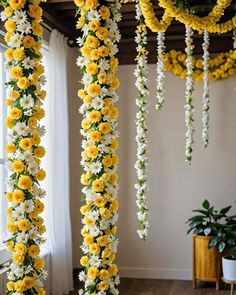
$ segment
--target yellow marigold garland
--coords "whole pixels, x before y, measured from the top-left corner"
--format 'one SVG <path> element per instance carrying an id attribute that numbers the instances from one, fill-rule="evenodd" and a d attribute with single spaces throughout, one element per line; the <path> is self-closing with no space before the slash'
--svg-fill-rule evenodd
<path id="1" fill-rule="evenodd" d="M 173 17 L 166 11 L 164 13 L 161 20 L 159 21 L 156 16 L 155 13 L 153 6 L 150 0 L 139 0 L 140 5 L 145 21 L 146 25 L 154 32 L 163 32 L 167 30 L 167 29 L 170 25 L 172 21 Z"/>
<path id="2" fill-rule="evenodd" d="M 225 8 L 226 8 L 231 4 L 231 0 L 217 0 L 216 4 L 212 10 L 208 15 L 204 17 L 200 17 L 196 15 L 194 15 L 175 6 L 175 2 L 172 0 L 159 0 L 159 5 L 163 8 L 164 8 L 166 13 L 173 17 L 177 20 L 189 27 L 195 30 L 202 32 L 206 29 L 210 32 L 211 32 L 211 27 L 215 25 L 220 19 L 224 13 Z"/>
<path id="3" fill-rule="evenodd" d="M 10 206 L 7 210 L 8 220 L 7 228 L 10 234 L 6 242 L 8 250 L 12 252 L 12 260 L 9 266 L 8 273 L 7 294 L 35 294 L 44 295 L 45 291 L 42 287 L 41 279 L 45 279 L 44 263 L 40 256 L 40 246 L 45 240 L 41 237 L 45 231 L 44 221 L 40 214 L 45 210 L 41 199 L 46 194 L 40 187 L 39 182 L 45 179 L 46 173 L 40 166 L 41 159 L 45 154 L 45 149 L 40 145 L 41 137 L 44 133 L 44 128 L 39 125 L 39 121 L 44 117 L 44 111 L 41 105 L 47 93 L 42 88 L 45 82 L 44 69 L 41 63 L 41 41 L 43 29 L 40 23 L 42 16 L 42 10 L 40 6 L 40 1 L 18 0 L 19 1 L 9 0 L 0 2 L 4 7 L 1 17 L 5 22 L 6 33 L 5 40 L 9 47 L 5 53 L 7 61 L 6 66 L 10 74 L 10 79 L 7 83 L 7 93 L 6 104 L 10 107 L 9 114 L 5 122 L 9 132 L 9 141 L 5 148 L 8 154 L 7 163 L 10 174 L 6 196 Z"/>
<path id="4" fill-rule="evenodd" d="M 209 59 L 209 79 L 213 81 L 226 78 L 235 74 L 236 72 L 236 50 L 230 50 L 229 52 L 221 53 L 214 57 Z M 186 53 L 181 51 L 171 50 L 165 54 L 165 68 L 173 73 L 174 75 L 179 76 L 183 79 L 186 79 Z M 202 82 L 204 74 L 203 67 L 203 58 L 194 58 L 193 62 L 194 64 L 194 70 L 193 77 L 196 82 Z"/>
<path id="5" fill-rule="evenodd" d="M 81 37 L 77 39 L 81 54 L 76 63 L 81 67 L 83 74 L 82 82 L 84 89 L 79 90 L 78 95 L 83 101 L 80 112 L 83 116 L 81 133 L 84 138 L 82 145 L 83 150 L 81 163 L 84 169 L 84 173 L 81 177 L 81 182 L 84 186 L 82 198 L 85 202 L 80 211 L 84 217 L 82 221 L 84 226 L 82 230 L 83 242 L 81 248 L 84 254 L 80 261 L 84 269 L 78 277 L 84 284 L 84 288 L 80 290 L 78 294 L 118 294 L 119 279 L 117 266 L 114 262 L 117 249 L 118 241 L 115 237 L 118 205 L 117 197 L 118 181 L 117 167 L 118 163 L 118 157 L 115 152 L 118 147 L 116 125 L 117 127 L 118 110 L 114 104 L 118 98 L 115 90 L 119 85 L 119 81 L 115 75 L 119 61 L 114 57 L 118 50 L 117 43 L 120 39 L 120 35 L 117 24 L 120 19 L 119 9 L 121 5 L 118 0 L 105 0 L 101 2 L 97 0 L 75 0 L 78 10 L 77 28 L 81 31 Z"/>

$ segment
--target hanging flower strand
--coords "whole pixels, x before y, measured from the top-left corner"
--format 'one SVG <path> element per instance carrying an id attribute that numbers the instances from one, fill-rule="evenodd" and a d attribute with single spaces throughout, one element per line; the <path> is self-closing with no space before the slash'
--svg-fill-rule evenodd
<path id="1" fill-rule="evenodd" d="M 115 55 L 118 51 L 117 43 L 121 39 L 117 23 L 120 19 L 119 9 L 121 5 L 118 0 L 91 1 L 75 0 L 78 10 L 78 17 L 77 26 L 81 34 L 77 41 L 80 48 L 81 55 L 76 62 L 83 72 L 82 83 L 85 87 L 77 92 L 83 103 L 79 110 L 83 116 L 81 133 L 84 138 L 82 142 L 82 158 L 81 162 L 84 172 L 81 177 L 81 183 L 85 186 L 82 190 L 82 199 L 85 203 L 81 208 L 83 228 L 81 232 L 83 237 L 83 243 L 81 247 L 83 253 L 80 262 L 84 269 L 79 275 L 79 279 L 84 283 L 84 287 L 79 291 L 79 295 L 98 294 L 108 294 L 115 295 L 119 293 L 117 287 L 119 279 L 117 266 L 114 262 L 117 250 L 118 242 L 115 236 L 117 230 L 116 223 L 118 216 L 118 203 L 117 199 L 118 183 L 118 176 L 117 172 L 118 160 L 116 153 L 118 146 L 118 132 L 116 131 L 118 115 L 118 110 L 114 103 L 119 99 L 114 90 L 119 87 L 119 81 L 116 77 L 118 61 Z"/>
<path id="2" fill-rule="evenodd" d="M 165 76 L 164 71 L 164 66 L 165 42 L 165 32 L 158 32 L 157 39 L 157 49 L 158 53 L 157 68 L 157 98 L 158 104 L 157 102 L 156 109 L 158 110 L 162 109 L 164 102 L 164 80 Z"/>
<path id="3" fill-rule="evenodd" d="M 194 86 L 193 75 L 193 51 L 194 47 L 193 42 L 193 31 L 190 27 L 186 26 L 186 39 L 185 37 L 186 45 L 186 56 L 187 54 L 186 63 L 187 70 L 186 85 L 186 93 L 185 91 L 186 97 L 185 112 L 186 134 L 186 142 L 185 151 L 186 161 L 191 165 L 193 148 L 192 146 L 194 142 L 194 123 L 193 112 L 194 114 L 193 97 Z"/>
<path id="4" fill-rule="evenodd" d="M 203 77 L 204 83 L 203 102 L 203 114 L 202 121 L 203 123 L 202 138 L 204 142 L 204 146 L 207 147 L 209 143 L 209 116 L 210 102 L 209 83 L 209 34 L 207 30 L 205 30 L 204 33 L 203 52 L 203 63 L 204 79 Z"/>
<path id="5" fill-rule="evenodd" d="M 41 138 L 44 134 L 44 127 L 40 126 L 39 121 L 46 115 L 41 105 L 47 93 L 41 88 L 45 83 L 44 68 L 41 62 L 42 56 L 41 52 L 43 28 L 40 24 L 42 17 L 42 10 L 39 5 L 41 1 L 1 1 L 4 8 L 1 14 L 1 18 L 5 23 L 6 34 L 5 40 L 9 48 L 5 51 L 6 67 L 9 72 L 10 80 L 6 83 L 8 96 L 5 102 L 10 109 L 5 122 L 8 129 L 8 143 L 5 148 L 8 154 L 7 163 L 10 176 L 7 184 L 8 190 L 6 197 L 9 202 L 9 208 L 7 209 L 8 219 L 7 229 L 10 234 L 6 242 L 8 250 L 12 252 L 12 259 L 9 265 L 8 272 L 7 295 L 45 294 L 41 280 L 46 278 L 47 274 L 44 270 L 44 262 L 40 257 L 40 246 L 44 241 L 43 235 L 45 231 L 44 220 L 40 215 L 45 208 L 40 198 L 45 197 L 45 191 L 40 188 L 39 182 L 44 180 L 46 173 L 40 166 L 41 159 L 45 154 L 45 149 L 40 144 Z"/>
<path id="6" fill-rule="evenodd" d="M 137 200 L 136 202 L 139 209 L 138 214 L 139 225 L 138 234 L 141 239 L 145 239 L 148 234 L 149 225 L 148 218 L 148 211 L 146 195 L 147 189 L 147 161 L 148 163 L 147 154 L 147 131 L 146 120 L 148 111 L 147 96 L 149 93 L 147 86 L 147 74 L 148 70 L 147 61 L 148 52 L 145 47 L 147 43 L 147 30 L 141 10 L 139 3 L 136 3 L 136 19 L 138 23 L 135 40 L 137 44 L 137 58 L 136 56 L 137 65 L 134 74 L 136 78 L 136 82 L 135 84 L 138 90 L 138 95 L 136 100 L 136 104 L 138 108 L 138 111 L 136 115 L 136 125 L 137 133 L 136 137 L 137 147 L 137 160 L 135 164 L 135 168 L 137 173 L 137 178 L 138 180 L 135 186 L 137 193 Z"/>

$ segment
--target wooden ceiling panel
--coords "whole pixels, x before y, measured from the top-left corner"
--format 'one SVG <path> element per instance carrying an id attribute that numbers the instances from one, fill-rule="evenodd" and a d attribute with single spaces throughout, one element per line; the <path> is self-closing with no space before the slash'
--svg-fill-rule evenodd
<path id="1" fill-rule="evenodd" d="M 47 3 L 43 4 L 44 12 L 44 22 L 52 28 L 56 28 L 67 36 L 74 42 L 80 33 L 75 28 L 76 22 L 75 18 L 76 8 L 73 0 L 48 0 Z M 134 63 L 136 53 L 135 50 L 136 46 L 134 39 L 136 26 L 135 13 L 135 4 L 124 4 L 121 9 L 122 15 L 122 20 L 119 24 L 122 37 L 119 47 L 120 51 L 118 56 L 121 64 L 127 64 Z M 174 21 L 168 29 L 166 33 L 166 44 L 167 50 L 173 49 L 180 50 L 184 50 L 185 46 L 185 29 L 184 25 Z M 210 46 L 211 52 L 217 53 L 215 52 L 226 51 L 232 48 L 232 34 L 228 33 L 229 34 L 219 35 L 215 34 L 211 36 Z M 156 63 L 156 34 L 149 31 L 148 34 L 148 43 L 147 48 L 150 52 L 149 57 L 149 62 Z M 195 48 L 195 54 L 202 54 L 202 36 L 198 36 L 197 32 L 194 36 Z M 221 19 L 225 20 L 235 15 L 235 10 L 236 0 L 233 0 L 233 3 L 230 8 L 226 10 L 224 17 Z M 160 17 L 163 14 L 163 10 L 156 5 L 154 5 L 156 15 Z M 206 7 L 206 1 L 197 0 L 197 6 Z"/>

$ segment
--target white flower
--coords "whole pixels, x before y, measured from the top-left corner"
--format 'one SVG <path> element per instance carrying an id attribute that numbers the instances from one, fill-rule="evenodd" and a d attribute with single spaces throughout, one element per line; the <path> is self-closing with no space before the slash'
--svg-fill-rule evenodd
<path id="1" fill-rule="evenodd" d="M 103 105 L 104 107 L 104 103 L 103 99 L 99 98 L 101 97 L 97 97 L 93 99 L 92 102 L 91 106 L 95 109 L 98 110 L 102 109 Z"/>
<path id="2" fill-rule="evenodd" d="M 27 109 L 32 108 L 34 104 L 34 100 L 32 96 L 29 94 L 30 95 L 25 95 L 20 99 L 20 103 L 23 108 Z"/>
<path id="3" fill-rule="evenodd" d="M 81 271 L 79 274 L 79 280 L 81 281 L 85 281 L 87 277 L 84 271 Z"/>
<path id="4" fill-rule="evenodd" d="M 34 202 L 31 200 L 25 200 L 22 204 L 21 202 L 20 208 L 27 213 L 29 213 L 33 211 L 34 209 Z"/>
<path id="5" fill-rule="evenodd" d="M 21 46 L 23 38 L 23 35 L 22 35 L 18 33 L 14 33 L 11 37 L 9 42 L 8 43 L 9 47 L 13 47 L 18 48 Z"/>
<path id="6" fill-rule="evenodd" d="M 19 220 L 20 219 L 24 219 L 24 214 L 25 214 L 24 210 L 20 207 L 16 207 L 13 211 L 12 213 L 12 217 L 15 219 Z"/>
<path id="7" fill-rule="evenodd" d="M 17 31 L 21 33 L 22 34 L 26 34 L 24 35 L 29 34 L 31 33 L 31 31 L 32 27 L 30 23 L 28 22 L 27 22 L 17 25 Z"/>
<path id="8" fill-rule="evenodd" d="M 21 267 L 20 267 L 16 268 L 16 270 L 14 272 L 15 276 L 19 278 L 23 277 L 24 275 L 24 269 Z"/>
<path id="9" fill-rule="evenodd" d="M 21 243 L 26 244 L 28 241 L 28 234 L 27 234 L 24 232 L 19 232 L 17 235 L 16 239 L 17 243 Z"/>
<path id="10" fill-rule="evenodd" d="M 14 14 L 13 14 L 12 18 L 18 26 L 19 25 L 20 25 L 28 23 L 27 18 L 27 16 L 26 11 L 22 10 L 14 10 Z"/>
<path id="11" fill-rule="evenodd" d="M 89 263 L 90 265 L 98 268 L 99 266 L 100 268 L 101 263 L 101 259 L 98 257 L 100 256 L 92 255 L 89 261 Z"/>
<path id="12" fill-rule="evenodd" d="M 90 166 L 89 167 L 89 172 L 90 170 L 93 174 L 97 174 L 100 173 L 101 169 L 102 171 L 103 166 L 101 162 L 92 162 Z"/>
<path id="13" fill-rule="evenodd" d="M 35 62 L 29 57 L 25 58 L 22 62 L 22 66 L 26 69 L 33 69 L 35 65 Z"/>

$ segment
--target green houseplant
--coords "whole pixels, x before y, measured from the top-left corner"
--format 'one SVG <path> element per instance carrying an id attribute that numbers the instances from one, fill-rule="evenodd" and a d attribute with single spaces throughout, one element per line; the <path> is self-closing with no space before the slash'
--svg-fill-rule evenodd
<path id="1" fill-rule="evenodd" d="M 202 204 L 202 208 L 193 210 L 194 215 L 187 220 L 188 228 L 188 234 L 192 232 L 193 234 L 193 288 L 196 288 L 196 283 L 198 280 L 203 281 L 212 281 L 216 282 L 216 289 L 218 290 L 220 285 L 222 274 L 221 259 L 222 253 L 226 248 L 228 244 L 221 238 L 224 237 L 220 234 L 224 227 L 223 226 L 227 224 L 233 223 L 233 216 L 229 217 L 228 214 L 232 206 L 228 206 L 223 208 L 219 210 L 215 209 L 215 206 L 211 205 L 208 200 L 204 200 Z"/>

